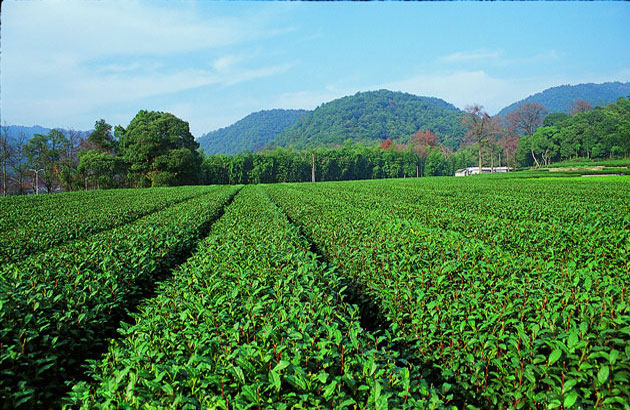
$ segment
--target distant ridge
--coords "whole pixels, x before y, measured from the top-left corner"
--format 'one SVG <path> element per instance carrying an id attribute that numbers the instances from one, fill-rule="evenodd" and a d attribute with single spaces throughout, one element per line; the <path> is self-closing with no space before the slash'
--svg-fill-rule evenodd
<path id="1" fill-rule="evenodd" d="M 203 149 L 206 154 L 236 154 L 246 151 L 258 151 L 264 148 L 273 138 L 292 125 L 308 112 L 305 110 L 292 110 L 275 109 L 271 110 L 265 110 L 250 114 L 242 119 L 231 125 L 205 134 L 196 140 Z"/>
<path id="2" fill-rule="evenodd" d="M 530 102 L 537 103 L 545 107 L 550 113 L 557 112 L 562 112 L 569 113 L 572 103 L 577 100 L 585 100 L 594 107 L 608 105 L 615 102 L 621 97 L 630 97 L 630 83 L 612 82 L 607 82 L 600 84 L 591 83 L 572 85 L 565 85 L 549 88 L 541 92 L 532 95 L 522 100 L 516 102 L 502 109 L 497 115 L 506 115 L 513 111 L 519 106 L 525 103 Z"/>
<path id="3" fill-rule="evenodd" d="M 7 131 L 10 138 L 16 138 L 23 134 L 28 141 L 36 134 L 48 134 L 53 128 L 48 128 L 37 125 L 32 126 L 12 125 L 7 125 Z M 61 130 L 64 135 L 68 135 L 70 132 L 70 130 L 59 128 L 54 128 Z M 92 131 L 74 131 L 80 133 L 85 136 Z"/>

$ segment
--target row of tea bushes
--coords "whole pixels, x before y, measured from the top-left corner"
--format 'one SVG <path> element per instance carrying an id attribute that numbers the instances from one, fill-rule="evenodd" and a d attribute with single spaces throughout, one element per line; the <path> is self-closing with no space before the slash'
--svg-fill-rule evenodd
<path id="1" fill-rule="evenodd" d="M 267 190 L 295 222 L 299 224 L 327 258 L 357 283 L 366 295 L 378 300 L 388 320 L 392 322 L 391 332 L 402 336 L 415 350 L 414 359 L 430 370 L 433 384 L 447 383 L 456 386 L 454 392 L 457 405 L 484 408 L 565 408 L 578 407 L 626 408 L 630 394 L 630 309 L 627 300 L 629 278 L 627 256 L 630 250 L 622 216 L 611 230 L 621 240 L 613 260 L 608 252 L 593 251 L 590 262 L 581 264 L 550 260 L 534 253 L 506 252 L 469 232 L 465 235 L 415 219 L 414 212 L 401 216 L 402 202 L 394 200 L 395 192 L 384 201 L 373 200 L 370 184 L 347 183 L 345 191 L 333 190 L 328 184 L 267 186 Z M 610 249 L 608 228 L 584 230 L 584 240 L 606 249 Z M 482 190 L 460 202 L 471 203 L 485 202 Z M 519 181 L 512 181 L 515 195 L 527 195 L 526 190 L 519 190 Z M 592 182 L 590 196 L 599 197 L 598 185 Z M 523 224 L 530 223 L 526 212 L 520 217 Z M 391 181 L 392 187 L 409 182 Z M 504 194 L 506 203 L 512 202 L 510 196 Z M 464 193 L 451 192 L 455 197 Z M 512 235 L 507 229 L 502 235 Z"/>
<path id="2" fill-rule="evenodd" d="M 172 280 L 161 285 L 159 295 L 143 304 L 133 324 L 122 329 L 124 338 L 113 342 L 106 356 L 93 366 L 94 382 L 77 384 L 72 395 L 72 407 L 113 409 L 121 408 L 182 409 L 265 409 L 442 408 L 449 397 L 448 392 L 431 388 L 423 377 L 423 370 L 415 367 L 396 351 L 389 348 L 393 340 L 387 335 L 375 335 L 360 327 L 359 307 L 348 302 L 345 282 L 332 267 L 320 263 L 299 231 L 257 186 L 248 186 L 240 192 L 193 257 L 175 273 Z"/>
<path id="3" fill-rule="evenodd" d="M 65 194 L 41 196 L 18 196 L 3 199 L 0 203 L 2 210 L 0 218 L 0 262 L 4 264 L 21 260 L 32 254 L 43 251 L 68 241 L 83 238 L 110 228 L 126 224 L 151 213 L 156 212 L 178 203 L 209 192 L 209 187 L 180 187 L 137 190 L 130 189 L 88 192 L 83 191 Z"/>
<path id="4" fill-rule="evenodd" d="M 83 240 L 74 241 L 15 263 L 3 266 L 0 272 L 0 400 L 3 408 L 37 408 L 54 407 L 60 395 L 67 389 L 66 383 L 81 375 L 85 359 L 105 349 L 107 338 L 113 336 L 120 320 L 152 289 L 155 282 L 162 278 L 190 252 L 237 191 L 236 187 L 214 187 L 204 190 L 205 194 L 139 219 L 134 222 L 107 230 Z"/>

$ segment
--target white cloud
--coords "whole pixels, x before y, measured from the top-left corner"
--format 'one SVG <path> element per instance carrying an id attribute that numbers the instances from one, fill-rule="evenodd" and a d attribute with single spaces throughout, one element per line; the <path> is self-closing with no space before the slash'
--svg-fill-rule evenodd
<path id="1" fill-rule="evenodd" d="M 482 104 L 489 112 L 494 113 L 506 105 L 514 101 L 514 96 L 519 94 L 520 89 L 530 89 L 531 84 L 489 76 L 485 71 L 457 71 L 449 73 L 430 74 L 426 73 L 420 73 L 406 79 L 381 85 L 380 87 L 395 90 L 403 91 L 424 96 L 436 96 L 461 108 L 474 103 Z"/>
<path id="2" fill-rule="evenodd" d="M 134 1 L 64 1 L 6 2 L 3 6 L 3 52 L 37 55 L 65 51 L 78 55 L 87 60 L 106 55 L 152 54 L 159 55 L 187 52 L 210 47 L 225 46 L 256 38 L 263 33 L 262 26 L 253 19 L 220 18 L 202 19 L 184 2 L 179 3 L 177 8 L 161 8 L 154 3 L 144 4 Z"/>
<path id="3" fill-rule="evenodd" d="M 587 75 L 576 77 L 554 75 L 525 77 L 526 78 L 493 76 L 482 70 L 473 71 L 456 71 L 444 73 L 420 73 L 403 80 L 386 83 L 373 87 L 373 89 L 382 88 L 407 92 L 418 95 L 439 97 L 463 110 L 468 105 L 476 103 L 483 105 L 488 112 L 493 115 L 509 104 L 551 87 L 567 84 L 576 84 L 592 82 L 599 83 L 610 81 L 630 81 L 630 70 L 623 70 L 607 76 L 591 76 Z"/>
<path id="4" fill-rule="evenodd" d="M 501 52 L 497 50 L 489 50 L 481 49 L 479 50 L 457 52 L 441 57 L 440 56 L 440 60 L 451 63 L 456 62 L 465 62 L 473 60 L 492 60 L 497 59 L 501 56 Z"/>
<path id="5" fill-rule="evenodd" d="M 224 72 L 233 67 L 237 63 L 241 62 L 245 59 L 243 56 L 233 55 L 226 55 L 216 59 L 212 64 L 212 66 L 216 71 L 220 72 Z"/>
<path id="6" fill-rule="evenodd" d="M 107 107 L 106 112 L 115 111 L 117 105 L 134 105 L 134 101 L 205 86 L 229 86 L 286 72 L 294 63 L 279 60 L 243 66 L 244 54 L 225 53 L 225 47 L 232 49 L 291 31 L 292 27 L 270 27 L 272 15 L 240 13 L 238 17 L 203 16 L 196 9 L 195 3 L 184 2 L 168 9 L 155 4 L 132 1 L 52 1 L 4 2 L 2 10 L 2 49 L 1 70 L 2 116 L 7 122 L 29 124 L 34 121 L 56 126 L 69 125 L 79 128 L 93 126 L 95 111 Z M 205 59 L 214 62 L 209 66 L 200 62 Z"/>

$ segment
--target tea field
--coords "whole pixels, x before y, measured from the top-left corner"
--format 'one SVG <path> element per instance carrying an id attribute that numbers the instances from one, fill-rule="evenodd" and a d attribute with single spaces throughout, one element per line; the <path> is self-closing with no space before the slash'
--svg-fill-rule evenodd
<path id="1" fill-rule="evenodd" d="M 0 400 L 3 408 L 170 409 L 630 409 L 630 178 L 521 178 L 484 176 L 465 178 L 429 178 L 341 182 L 101 191 L 0 199 L 0 259 Z"/>

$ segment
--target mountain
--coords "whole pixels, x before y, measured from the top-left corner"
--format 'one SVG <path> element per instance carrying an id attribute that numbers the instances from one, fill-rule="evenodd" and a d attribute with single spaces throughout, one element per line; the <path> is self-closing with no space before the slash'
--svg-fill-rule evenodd
<path id="1" fill-rule="evenodd" d="M 32 126 L 10 125 L 7 128 L 7 133 L 9 137 L 14 138 L 20 137 L 21 135 L 25 136 L 26 140 L 30 140 L 35 134 L 47 134 L 52 130 L 49 128 L 42 127 L 38 125 Z M 86 136 L 92 131 L 75 131 L 84 136 Z M 58 128 L 65 135 L 69 135 L 70 131 L 65 129 Z"/>
<path id="2" fill-rule="evenodd" d="M 497 115 L 506 115 L 513 111 L 519 106 L 524 103 L 530 102 L 537 103 L 545 107 L 550 113 L 559 112 L 569 113 L 571 109 L 571 104 L 577 100 L 584 100 L 593 106 L 605 106 L 615 102 L 621 97 L 629 98 L 630 94 L 630 83 L 612 82 L 597 84 L 592 83 L 573 85 L 564 85 L 550 88 L 507 106 L 500 111 Z"/>
<path id="3" fill-rule="evenodd" d="M 417 96 L 411 94 L 386 90 L 379 91 L 361 92 L 326 103 L 307 113 L 296 123 L 284 131 L 271 142 L 270 146 L 291 146 L 297 149 L 312 147 L 341 145 L 348 139 L 358 143 L 373 145 L 389 138 L 398 143 L 406 143 L 409 136 L 421 129 L 431 129 L 443 145 L 455 150 L 459 145 L 465 133 L 461 123 L 462 112 L 452 105 L 438 98 Z"/>
<path id="4" fill-rule="evenodd" d="M 259 151 L 271 140 L 283 131 L 292 125 L 308 112 L 304 110 L 289 110 L 276 109 L 256 112 L 249 115 L 229 126 L 205 134 L 196 140 L 204 150 L 206 154 L 215 154 L 219 153 L 230 154 L 236 154 L 246 151 Z"/>

